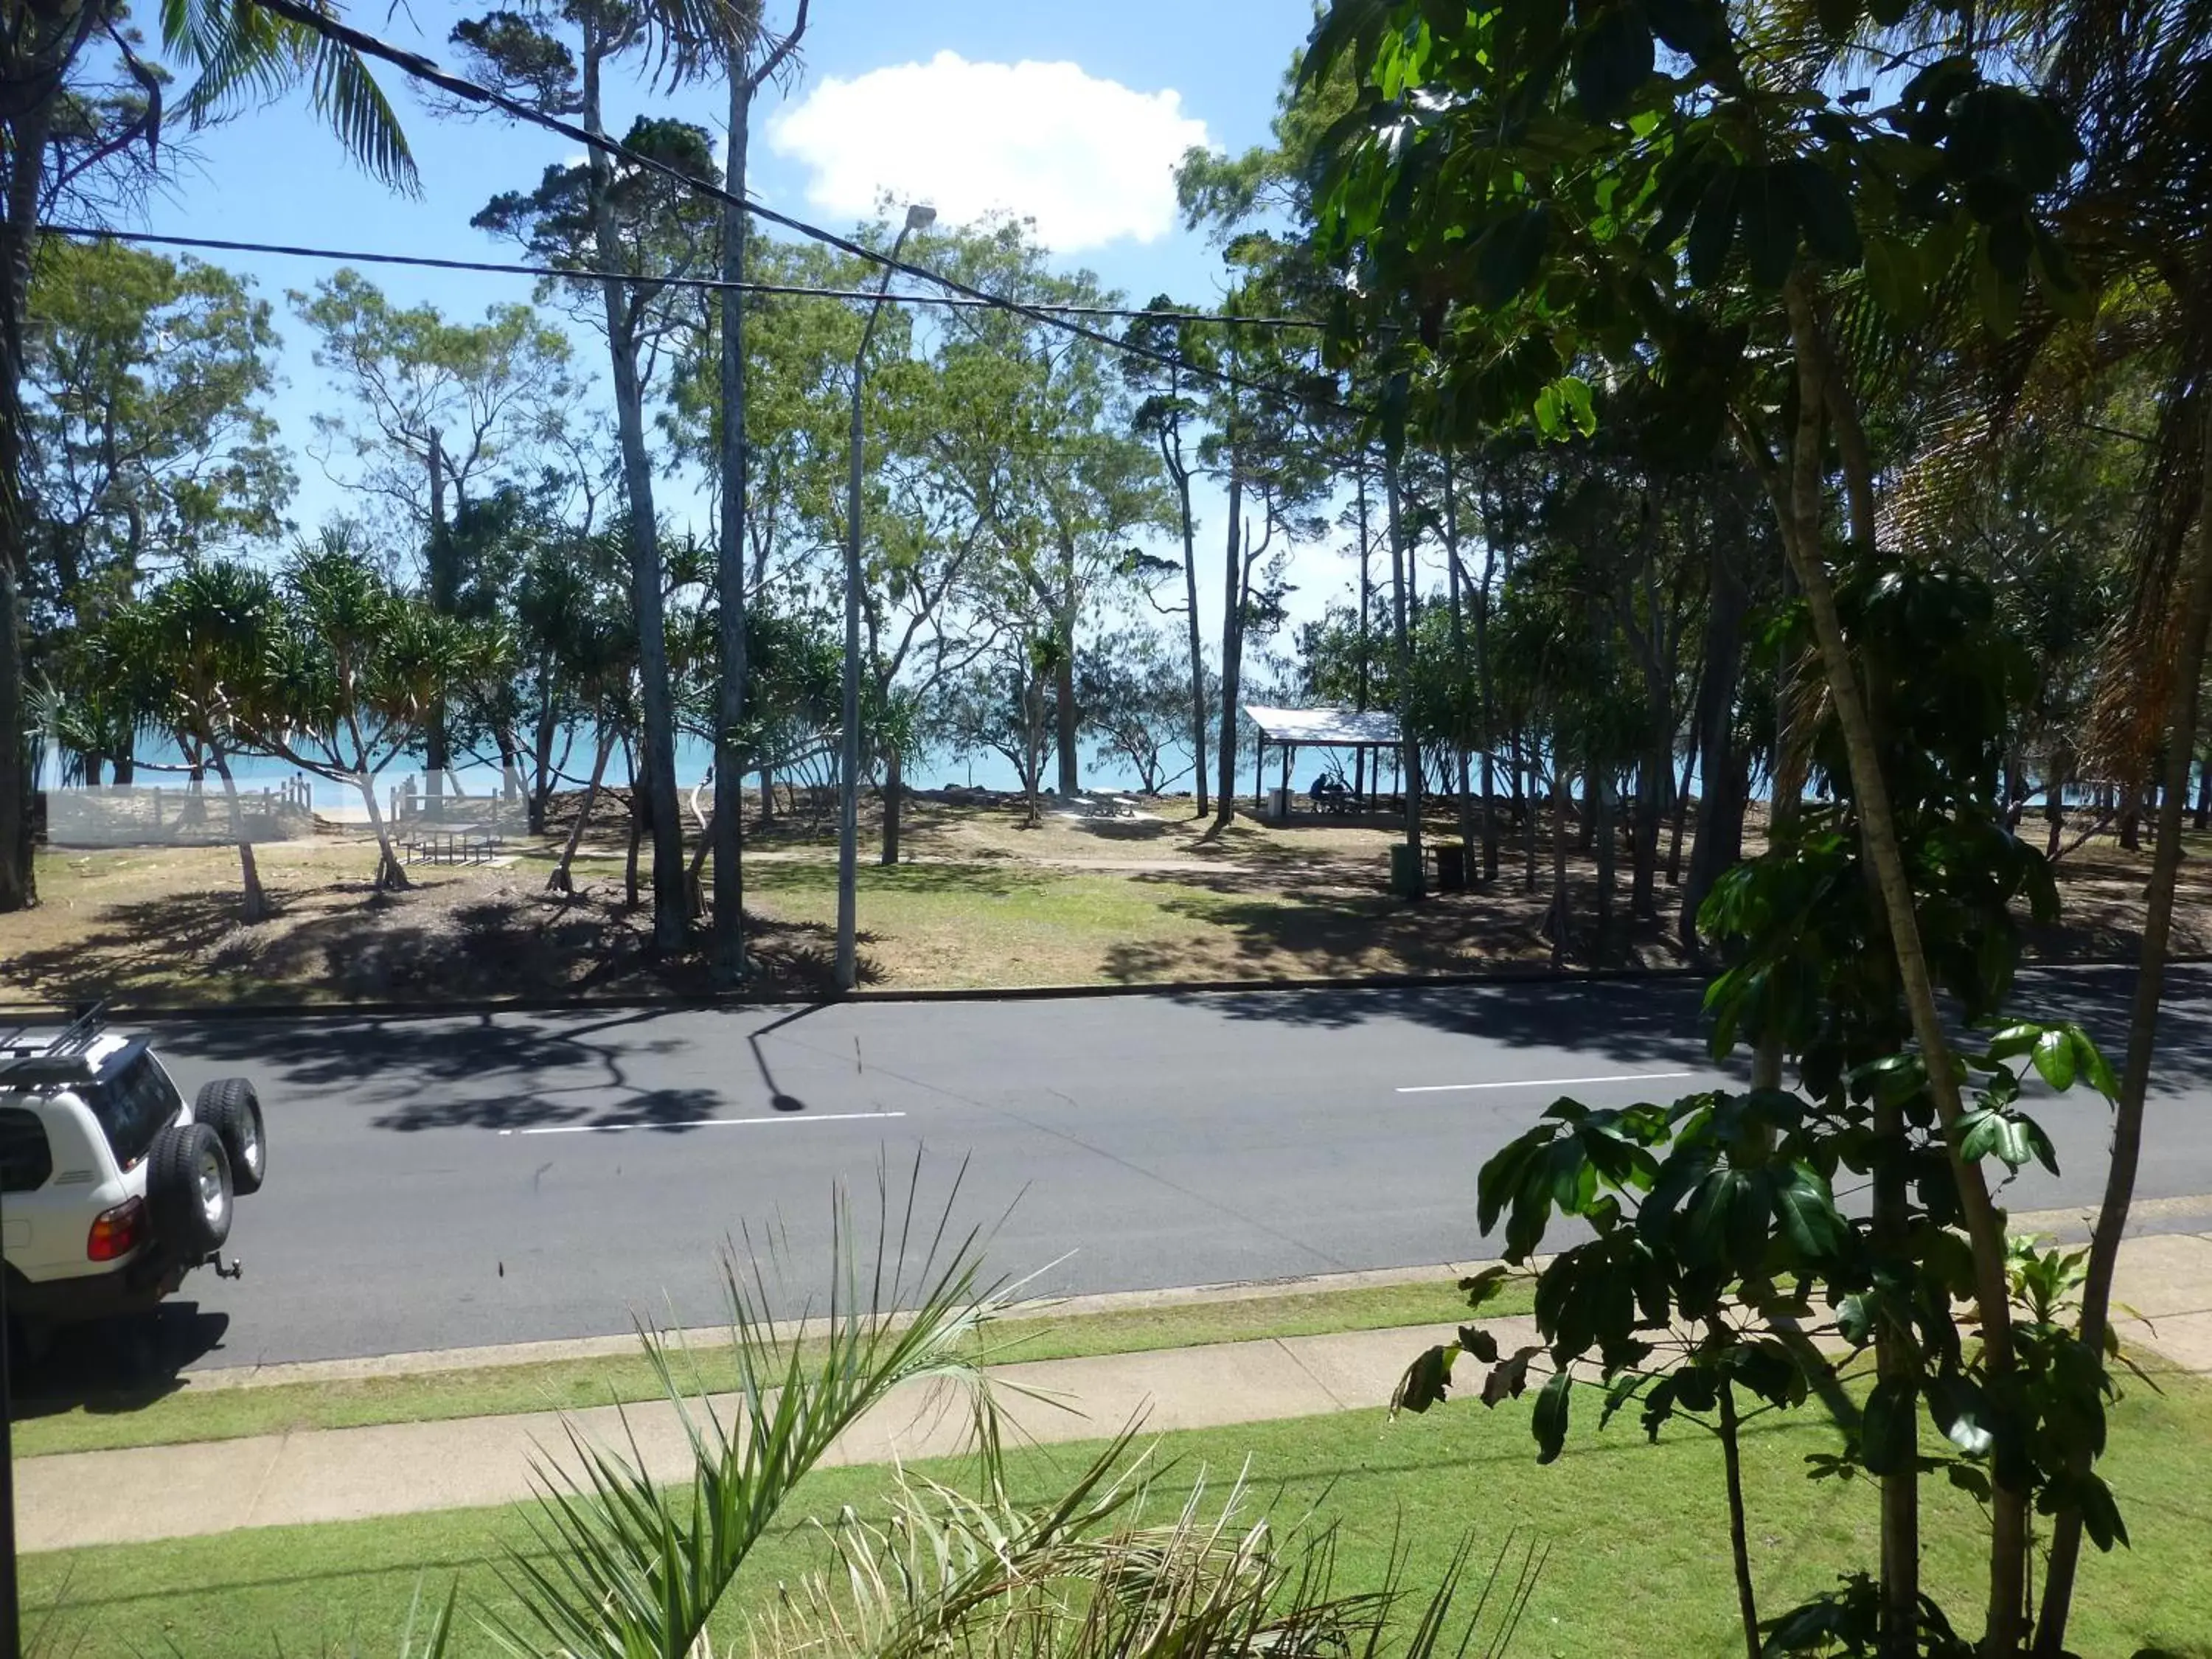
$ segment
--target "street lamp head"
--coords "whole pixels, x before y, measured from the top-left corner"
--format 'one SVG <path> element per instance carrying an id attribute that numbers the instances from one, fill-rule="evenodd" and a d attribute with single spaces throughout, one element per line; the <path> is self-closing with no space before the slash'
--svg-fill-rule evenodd
<path id="1" fill-rule="evenodd" d="M 937 212 L 933 206 L 921 204 L 909 204 L 906 213 L 905 228 L 908 231 L 926 230 L 935 222 Z"/>

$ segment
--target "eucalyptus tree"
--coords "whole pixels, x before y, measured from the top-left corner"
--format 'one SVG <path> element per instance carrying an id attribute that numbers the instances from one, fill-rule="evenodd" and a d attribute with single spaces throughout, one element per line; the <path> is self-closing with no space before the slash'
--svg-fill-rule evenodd
<path id="1" fill-rule="evenodd" d="M 665 280 L 713 268 L 719 220 L 708 198 L 681 180 L 720 185 L 710 137 L 702 127 L 668 117 L 639 116 L 623 136 L 627 149 L 674 170 L 677 177 L 592 149 L 580 161 L 548 167 L 535 190 L 496 195 L 471 222 L 517 242 L 543 264 L 599 273 L 597 280 L 550 283 L 601 331 L 608 348 L 638 629 L 642 787 L 653 843 L 654 945 L 665 952 L 682 949 L 689 936 L 690 908 L 675 775 L 675 708 L 665 634 L 663 557 L 645 408 L 654 372 L 693 319 Z M 624 0 L 542 0 L 523 10 L 495 12 L 458 25 L 453 35 L 483 80 L 547 114 L 573 117 L 592 135 L 607 136 L 607 76 L 641 61 L 665 83 L 697 73 L 706 46 L 684 20 Z"/>
<path id="2" fill-rule="evenodd" d="M 275 536 L 294 483 L 265 404 L 274 388 L 276 341 L 267 306 L 243 278 L 193 258 L 176 260 L 112 242 L 48 240 L 34 256 L 30 327 L 24 348 L 24 465 L 35 509 L 33 602 L 46 606 L 49 620 L 95 620 L 102 605 L 128 598 L 142 578 L 227 546 Z"/>
<path id="3" fill-rule="evenodd" d="M 1042 654 L 1054 678 L 1050 704 L 1059 790 L 1066 795 L 1079 787 L 1079 710 L 1073 682 L 1083 619 L 1133 575 L 1133 544 L 1141 535 L 1176 526 L 1175 506 L 1152 444 L 1132 431 L 1133 398 L 1109 343 L 1003 307 L 949 309 L 938 324 L 945 337 L 933 353 L 950 420 L 935 444 L 947 480 L 988 523 L 988 542 L 999 573 L 976 590 L 1012 601 L 1017 634 L 1040 629 L 1051 641 Z M 988 292 L 1019 301 L 1110 306 L 1117 300 L 1086 272 L 1065 276 L 1049 270 L 1047 254 L 1017 225 L 1003 224 L 925 243 L 938 268 Z"/>
<path id="4" fill-rule="evenodd" d="M 204 555 L 276 536 L 295 482 L 267 410 L 276 342 L 267 307 L 234 274 L 193 259 L 173 260 L 112 242 L 48 240 L 37 251 L 22 371 L 21 481 L 33 513 L 29 580 L 22 586 L 41 674 L 68 684 L 75 737 L 93 745 L 82 750 L 87 781 L 97 783 L 102 760 L 112 762 L 118 783 L 131 781 L 137 706 L 114 688 L 94 687 L 82 672 L 94 660 L 70 642 L 95 636 L 106 611 L 130 600 L 141 581 Z"/>
<path id="5" fill-rule="evenodd" d="M 1144 397 L 1132 416 L 1133 428 L 1155 443 L 1176 496 L 1184 591 L 1182 606 L 1187 634 L 1194 816 L 1207 817 L 1206 732 L 1210 713 L 1199 605 L 1199 578 L 1191 485 L 1199 463 L 1194 444 L 1204 428 L 1203 386 L 1192 369 L 1212 362 L 1213 355 L 1199 326 L 1169 314 L 1132 319 L 1124 337 L 1149 353 L 1127 355 L 1121 364 L 1125 379 Z M 1163 294 L 1150 302 L 1149 312 L 1170 314 L 1184 310 Z"/>
<path id="6" fill-rule="evenodd" d="M 718 615 L 713 841 L 714 871 L 710 937 L 710 968 L 721 982 L 734 983 L 744 976 L 741 868 L 743 780 L 735 735 L 744 718 L 747 673 L 746 515 L 750 507 L 748 386 L 744 297 L 735 285 L 748 274 L 749 213 L 740 204 L 747 191 L 750 110 L 762 88 L 791 67 L 807 27 L 810 0 L 797 0 L 792 21 L 780 34 L 766 27 L 763 0 L 737 0 L 725 5 L 715 40 L 727 89 L 726 184 L 729 193 L 720 215 L 719 276 L 730 285 L 719 295 L 718 404 L 728 416 L 718 424 L 716 611 Z"/>
<path id="7" fill-rule="evenodd" d="M 180 100 L 164 95 L 164 70 L 144 57 L 146 45 L 120 0 L 60 0 L 60 3 L 15 8 L 0 27 L 0 913 L 36 902 L 30 834 L 31 771 L 25 717 L 25 655 L 30 626 L 22 596 L 34 578 L 36 507 L 24 474 L 25 374 L 39 224 L 53 217 L 98 216 L 150 182 L 166 118 L 191 125 L 234 111 L 250 98 L 279 96 L 301 87 L 350 155 L 388 184 L 411 185 L 414 166 L 393 112 L 356 54 L 304 23 L 245 0 L 186 0 L 161 9 L 161 52 L 194 77 Z"/>

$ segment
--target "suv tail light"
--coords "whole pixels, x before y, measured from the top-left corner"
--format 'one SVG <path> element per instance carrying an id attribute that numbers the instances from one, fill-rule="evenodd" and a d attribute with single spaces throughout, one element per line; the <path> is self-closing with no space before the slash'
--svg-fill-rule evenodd
<path id="1" fill-rule="evenodd" d="M 134 1198 L 102 1213 L 93 1223 L 88 1240 L 88 1258 L 94 1261 L 115 1261 L 128 1255 L 143 1241 L 147 1231 L 145 1206 L 142 1199 Z"/>

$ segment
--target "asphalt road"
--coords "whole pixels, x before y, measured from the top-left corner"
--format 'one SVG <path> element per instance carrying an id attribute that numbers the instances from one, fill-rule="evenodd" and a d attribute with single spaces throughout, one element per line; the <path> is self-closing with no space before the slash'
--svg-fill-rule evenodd
<path id="1" fill-rule="evenodd" d="M 196 1273 L 170 1316 L 197 1364 L 333 1358 L 623 1331 L 633 1316 L 711 1322 L 720 1310 L 718 1253 L 741 1230 L 781 1249 L 793 1292 L 826 1293 L 833 1185 L 845 1183 L 862 1234 L 872 1237 L 880 1174 L 902 1192 L 921 1154 L 920 1211 L 933 1226 L 957 1182 L 957 1220 L 990 1228 L 989 1267 L 1061 1294 L 1462 1261 L 1493 1254 L 1474 1224 L 1474 1178 L 1483 1159 L 1562 1092 L 1604 1104 L 1673 1095 L 1726 1079 L 1705 1054 L 1696 984 L 1673 979 L 1581 984 L 859 1005 L 796 1011 L 525 1013 L 477 1017 L 212 1022 L 156 1027 L 157 1042 L 184 1088 L 228 1073 L 252 1077 L 268 1109 L 270 1184 L 240 1206 L 232 1241 L 246 1270 L 235 1282 Z M 2212 972 L 2179 974 L 2141 1189 L 2146 1198 L 2212 1193 Z M 2068 1176 L 2022 1178 L 2008 1200 L 2027 1209 L 2093 1200 L 2100 1188 L 2106 1115 L 2080 1096 L 2044 1112 Z M 2026 1006 L 2072 1014 L 2117 1043 L 2130 975 L 2091 970 L 2039 975 L 2024 986 Z"/>

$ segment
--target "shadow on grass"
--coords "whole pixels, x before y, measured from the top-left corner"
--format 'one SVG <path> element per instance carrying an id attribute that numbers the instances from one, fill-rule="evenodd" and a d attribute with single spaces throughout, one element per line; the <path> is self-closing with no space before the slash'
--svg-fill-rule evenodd
<path id="1" fill-rule="evenodd" d="M 909 862 L 890 866 L 865 862 L 856 872 L 856 889 L 862 893 L 918 893 L 999 897 L 1041 890 L 1066 878 L 1064 872 L 1011 861 Z M 748 884 L 760 891 L 835 892 L 837 873 L 833 862 L 817 863 L 757 863 L 747 870 Z"/>
<path id="2" fill-rule="evenodd" d="M 12 1379 L 11 1420 L 24 1421 L 79 1409 L 95 1414 L 126 1414 L 144 1409 L 176 1391 L 184 1369 L 222 1347 L 230 1321 L 228 1314 L 206 1310 L 189 1300 L 172 1300 L 143 1315 L 63 1328 L 54 1333 L 51 1347 L 36 1359 L 18 1358 Z"/>

